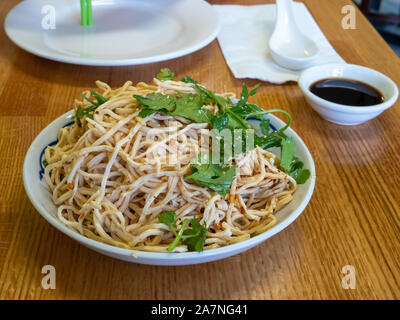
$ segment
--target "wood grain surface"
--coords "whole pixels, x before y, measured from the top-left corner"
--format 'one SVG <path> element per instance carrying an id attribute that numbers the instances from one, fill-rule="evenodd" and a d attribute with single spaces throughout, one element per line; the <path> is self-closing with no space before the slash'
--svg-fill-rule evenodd
<path id="1" fill-rule="evenodd" d="M 217 41 L 197 52 L 181 58 L 160 63 L 128 67 L 91 67 L 63 64 L 36 57 L 16 47 L 0 29 L 0 298 L 5 299 L 400 299 L 400 142 L 400 109 L 398 103 L 377 118 L 359 126 L 348 127 L 332 124 L 320 118 L 307 104 L 297 84 L 274 85 L 264 82 L 252 101 L 266 108 L 277 107 L 290 111 L 294 119 L 293 128 L 303 139 L 314 157 L 317 173 L 316 188 L 310 203 L 299 219 L 286 229 L 260 245 L 244 253 L 221 261 L 199 265 L 179 267 L 161 267 L 132 264 L 107 257 L 92 251 L 72 240 L 48 224 L 33 207 L 26 196 L 22 181 L 22 166 L 26 151 L 37 134 L 51 121 L 71 108 L 71 102 L 84 88 L 93 88 L 95 80 L 100 79 L 115 87 L 122 85 L 126 80 L 149 82 L 161 67 L 168 67 L 181 76 L 188 74 L 217 92 L 226 90 L 239 93 L 243 81 L 234 78 L 226 64 Z M 357 11 L 356 30 L 345 30 L 341 28 L 342 6 L 352 3 L 347 0 L 305 0 L 306 5 L 333 46 L 347 62 L 368 66 L 384 73 L 400 84 L 400 60 L 364 17 Z M 44 290 L 41 286 L 42 276 L 41 270 L 43 265 L 53 265 L 56 269 L 56 290 Z M 342 267 L 350 264 L 356 269 L 356 290 L 342 289 Z M 18 1 L 0 1 L 0 15 L 2 24 L 7 13 Z M 269 1 L 209 1 L 221 4 L 254 4 Z M 248 85 L 254 86 L 258 81 L 245 80 Z"/>

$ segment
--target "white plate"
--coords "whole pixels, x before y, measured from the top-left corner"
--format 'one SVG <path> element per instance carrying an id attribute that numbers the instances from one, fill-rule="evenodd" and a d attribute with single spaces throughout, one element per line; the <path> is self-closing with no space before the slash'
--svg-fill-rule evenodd
<path id="1" fill-rule="evenodd" d="M 62 62 L 85 65 L 109 66 L 142 64 L 166 60 L 182 56 L 198 50 L 210 43 L 217 35 L 219 28 L 218 16 L 213 7 L 204 0 L 93 0 L 93 25 L 88 27 L 80 26 L 80 1 L 62 0 L 26 0 L 21 2 L 10 11 L 5 21 L 5 30 L 8 36 L 16 45 L 29 52 L 42 57 Z M 50 29 L 52 25 L 48 15 L 53 13 L 52 7 L 55 13 L 55 29 Z"/>
<path id="2" fill-rule="evenodd" d="M 41 177 L 43 170 L 42 161 L 45 148 L 49 145 L 55 145 L 60 128 L 72 123 L 73 111 L 70 111 L 49 124 L 34 140 L 26 155 L 23 168 L 23 178 L 25 189 L 33 205 L 46 220 L 60 231 L 84 245 L 105 255 L 130 262 L 153 265 L 184 265 L 195 264 L 218 260 L 243 252 L 259 244 L 282 230 L 294 221 L 306 207 L 312 195 L 315 183 L 315 167 L 310 153 L 300 137 L 290 128 L 285 131 L 286 134 L 293 137 L 296 147 L 296 154 L 304 163 L 304 167 L 309 169 L 311 173 L 310 179 L 304 185 L 298 185 L 293 201 L 276 213 L 277 222 L 275 226 L 263 233 L 247 240 L 220 248 L 207 250 L 200 253 L 196 252 L 178 253 L 158 253 L 128 250 L 116 247 L 87 238 L 64 225 L 57 217 L 57 208 L 53 203 L 49 189 Z M 269 114 L 270 123 L 272 127 L 278 129 L 284 126 L 284 122 Z"/>

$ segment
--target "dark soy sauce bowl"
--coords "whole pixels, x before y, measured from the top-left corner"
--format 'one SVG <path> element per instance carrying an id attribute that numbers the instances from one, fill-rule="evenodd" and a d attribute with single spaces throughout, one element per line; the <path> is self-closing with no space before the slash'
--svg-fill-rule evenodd
<path id="1" fill-rule="evenodd" d="M 375 70 L 362 66 L 350 64 L 326 64 L 312 67 L 303 71 L 300 76 L 298 83 L 306 98 L 311 107 L 323 118 L 331 122 L 342 125 L 357 125 L 374 118 L 393 105 L 398 98 L 399 93 L 396 84 L 389 78 L 383 74 Z M 363 83 L 377 90 L 381 95 L 381 102 L 373 105 L 351 105 L 336 103 L 322 98 L 312 92 L 311 88 L 315 83 L 325 79 L 346 79 Z"/>

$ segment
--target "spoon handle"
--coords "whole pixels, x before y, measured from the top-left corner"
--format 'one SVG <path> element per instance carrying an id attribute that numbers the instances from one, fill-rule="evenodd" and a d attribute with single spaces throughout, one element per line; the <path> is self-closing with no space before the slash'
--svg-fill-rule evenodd
<path id="1" fill-rule="evenodd" d="M 277 20 L 276 25 L 280 27 L 288 28 L 290 26 L 294 25 L 295 23 L 292 5 L 292 0 L 276 0 L 277 12 Z"/>

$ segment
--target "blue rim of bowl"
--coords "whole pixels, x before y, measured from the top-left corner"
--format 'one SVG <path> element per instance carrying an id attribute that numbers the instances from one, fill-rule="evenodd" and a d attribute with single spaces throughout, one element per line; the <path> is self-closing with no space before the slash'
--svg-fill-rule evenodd
<path id="1" fill-rule="evenodd" d="M 43 160 L 45 151 L 49 146 L 53 146 L 57 144 L 59 140 L 57 136 L 57 139 L 51 142 L 44 147 L 41 152 L 39 156 L 39 164 L 40 168 L 39 173 L 39 179 L 42 180 L 44 173 L 45 168 L 43 164 Z M 74 121 L 72 121 L 61 127 L 63 128 L 74 125 Z"/>

